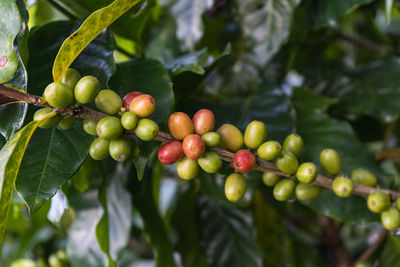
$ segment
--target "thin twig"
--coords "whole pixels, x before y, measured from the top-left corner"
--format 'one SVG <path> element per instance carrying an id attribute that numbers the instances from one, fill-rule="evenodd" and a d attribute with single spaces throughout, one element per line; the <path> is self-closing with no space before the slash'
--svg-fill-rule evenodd
<path id="1" fill-rule="evenodd" d="M 363 47 L 367 49 L 372 50 L 379 53 L 383 51 L 383 48 L 379 45 L 372 42 L 368 40 L 357 38 L 353 36 L 348 35 L 340 31 L 336 30 L 335 32 L 338 38 L 342 39 L 343 40 L 354 44 L 360 47 Z"/>
<path id="2" fill-rule="evenodd" d="M 387 234 L 387 230 L 383 229 L 379 232 L 379 233 L 377 238 L 375 242 L 369 247 L 364 252 L 354 263 L 354 265 L 359 262 L 365 261 L 369 259 L 379 247 L 383 241 L 384 241 Z"/>

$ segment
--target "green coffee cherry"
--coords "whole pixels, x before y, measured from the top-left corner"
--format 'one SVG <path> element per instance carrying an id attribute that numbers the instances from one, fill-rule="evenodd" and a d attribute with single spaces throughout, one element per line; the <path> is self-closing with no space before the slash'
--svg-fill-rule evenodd
<path id="1" fill-rule="evenodd" d="M 106 117 L 100 120 L 97 124 L 96 131 L 98 136 L 101 137 L 109 139 L 113 139 L 117 138 L 122 134 L 123 130 L 120 120 L 116 117 L 110 116 L 111 117 Z"/>
<path id="2" fill-rule="evenodd" d="M 335 175 L 339 173 L 341 169 L 341 161 L 340 157 L 336 151 L 332 149 L 324 149 L 320 154 L 319 160 L 320 160 L 321 167 L 331 175 Z"/>
<path id="3" fill-rule="evenodd" d="M 303 201 L 313 199 L 319 196 L 321 192 L 321 187 L 317 185 L 313 184 L 309 184 L 299 183 L 296 187 L 295 191 L 296 195 L 296 198 Z"/>
<path id="4" fill-rule="evenodd" d="M 198 159 L 197 160 L 198 163 L 203 170 L 208 173 L 216 173 L 222 166 L 222 161 L 218 154 L 216 152 L 212 151 L 206 151 L 202 157 Z"/>
<path id="5" fill-rule="evenodd" d="M 60 122 L 58 124 L 59 127 L 64 130 L 67 130 L 72 128 L 75 122 L 76 118 L 72 116 L 62 116 L 62 118 Z"/>
<path id="6" fill-rule="evenodd" d="M 32 260 L 30 259 L 26 259 L 22 258 L 24 259 L 19 259 L 15 261 L 14 260 L 10 266 L 11 267 L 37 267 L 36 263 Z"/>
<path id="7" fill-rule="evenodd" d="M 265 185 L 269 186 L 273 186 L 280 180 L 280 176 L 279 175 L 272 172 L 266 171 L 264 173 L 263 171 L 262 179 Z"/>
<path id="8" fill-rule="evenodd" d="M 287 151 L 282 151 L 278 158 L 276 159 L 275 163 L 278 168 L 283 172 L 287 174 L 292 174 L 296 172 L 298 167 L 298 161 L 297 159 L 291 152 Z"/>
<path id="9" fill-rule="evenodd" d="M 340 175 L 335 178 L 332 184 L 332 188 L 334 192 L 337 196 L 345 198 L 345 197 L 349 197 L 352 193 L 354 189 L 354 186 L 352 181 L 344 176 Z"/>
<path id="10" fill-rule="evenodd" d="M 263 122 L 259 121 L 251 121 L 246 128 L 244 135 L 244 141 L 246 146 L 251 149 L 255 149 L 259 147 L 265 140 L 267 136 L 267 128 L 265 124 Z"/>
<path id="11" fill-rule="evenodd" d="M 72 68 L 68 68 L 64 73 L 61 79 L 61 83 L 65 84 L 67 86 L 71 89 L 74 89 L 81 77 L 80 73 L 76 70 Z"/>
<path id="12" fill-rule="evenodd" d="M 372 264 L 371 264 L 367 262 L 363 261 L 361 262 L 357 262 L 354 267 L 372 267 Z"/>
<path id="13" fill-rule="evenodd" d="M 262 159 L 265 160 L 270 161 L 274 161 L 279 155 L 281 151 L 281 145 L 276 141 L 268 141 L 264 143 L 257 149 L 257 156 Z"/>
<path id="14" fill-rule="evenodd" d="M 203 140 L 205 144 L 208 148 L 212 148 L 216 147 L 220 145 L 220 135 L 216 132 L 208 132 L 204 134 L 201 137 Z"/>
<path id="15" fill-rule="evenodd" d="M 109 147 L 109 152 L 111 156 L 114 160 L 122 162 L 126 160 L 126 159 L 130 157 L 132 150 L 132 144 L 131 140 L 127 137 L 123 136 L 119 137 L 119 138 L 111 140 Z"/>
<path id="16" fill-rule="evenodd" d="M 389 230 L 394 230 L 400 226 L 400 213 L 398 209 L 394 207 L 391 207 L 387 210 L 382 212 L 381 215 L 381 222 L 384 227 Z"/>
<path id="17" fill-rule="evenodd" d="M 69 87 L 62 83 L 58 82 L 53 82 L 46 87 L 44 92 L 43 95 L 47 102 L 53 107 L 61 109 L 66 107 L 70 105 L 73 101 L 73 94 L 72 89 L 69 88 Z"/>
<path id="18" fill-rule="evenodd" d="M 297 170 L 296 175 L 297 179 L 302 183 L 310 183 L 314 181 L 317 176 L 318 172 L 317 166 L 314 163 L 310 162 L 305 162 L 307 163 L 302 163 Z"/>
<path id="19" fill-rule="evenodd" d="M 276 200 L 277 199 L 279 201 L 283 201 L 287 200 L 292 197 L 293 194 L 295 190 L 296 184 L 292 179 L 282 179 L 282 180 L 278 182 L 275 186 L 273 190 L 273 194 Z"/>
<path id="20" fill-rule="evenodd" d="M 367 170 L 363 169 L 356 169 L 354 170 L 353 170 L 350 177 L 353 181 L 355 183 L 363 185 L 372 187 L 376 186 L 377 182 L 377 179 L 374 174 Z"/>
<path id="21" fill-rule="evenodd" d="M 390 207 L 390 200 L 389 195 L 381 191 L 376 191 L 368 195 L 367 202 L 368 207 L 372 212 L 377 213 L 379 213 L 385 210 Z"/>
<path id="22" fill-rule="evenodd" d="M 190 180 L 196 177 L 199 171 L 199 167 L 197 161 L 195 160 L 190 159 L 186 157 L 184 157 L 178 161 L 176 167 L 178 176 L 183 179 L 188 180 Z"/>
<path id="23" fill-rule="evenodd" d="M 396 204 L 396 206 L 399 210 L 400 208 L 400 198 L 397 198 L 395 202 Z"/>
<path id="24" fill-rule="evenodd" d="M 39 123 L 38 127 L 41 128 L 50 128 L 54 127 L 58 124 L 61 119 L 60 115 L 58 114 L 57 114 L 52 117 L 47 119 L 46 119 L 40 123 Z M 41 119 L 47 115 L 53 112 L 50 108 L 43 108 L 38 110 L 34 113 L 33 120 L 35 120 L 36 121 Z"/>
<path id="25" fill-rule="evenodd" d="M 88 119 L 84 119 L 83 122 L 83 128 L 85 132 L 91 135 L 96 136 L 97 136 L 97 130 L 96 132 L 97 123 L 99 123 L 95 120 Z"/>
<path id="26" fill-rule="evenodd" d="M 89 149 L 89 153 L 91 157 L 95 160 L 101 160 L 106 158 L 109 154 L 109 149 L 110 141 L 111 140 L 100 137 L 97 137 L 92 143 Z"/>
<path id="27" fill-rule="evenodd" d="M 283 150 L 289 151 L 290 152 L 297 157 L 299 157 L 301 154 L 304 145 L 303 140 L 300 135 L 296 134 L 292 134 L 288 136 L 287 136 L 282 146 Z"/>
<path id="28" fill-rule="evenodd" d="M 236 202 L 240 200 L 243 196 L 246 190 L 246 181 L 243 175 L 239 173 L 234 173 L 230 175 L 226 178 L 225 185 L 225 189 L 224 187 L 225 194 L 228 200 L 232 202 Z"/>
<path id="29" fill-rule="evenodd" d="M 149 141 L 153 139 L 158 135 L 159 131 L 159 127 L 157 123 L 149 119 L 141 119 L 138 124 L 135 130 L 135 134 L 136 134 L 138 138 L 144 141 Z"/>
<path id="30" fill-rule="evenodd" d="M 96 97 L 98 94 L 100 90 L 100 84 L 97 78 L 93 76 L 89 75 L 80 79 L 76 85 L 74 89 L 74 95 L 77 102 L 84 104 L 92 102 Z M 109 115 L 113 115 L 115 114 L 111 114 Z"/>
<path id="31" fill-rule="evenodd" d="M 137 125 L 138 120 L 137 116 L 133 113 L 129 111 L 124 113 L 123 113 L 121 117 L 121 123 L 124 129 L 129 130 L 134 130 Z"/>
<path id="32" fill-rule="evenodd" d="M 109 115 L 113 115 L 117 114 L 120 110 L 122 106 L 122 100 L 120 96 L 115 92 L 109 89 L 107 89 L 99 92 L 95 99 L 95 103 L 97 108 L 101 111 Z"/>

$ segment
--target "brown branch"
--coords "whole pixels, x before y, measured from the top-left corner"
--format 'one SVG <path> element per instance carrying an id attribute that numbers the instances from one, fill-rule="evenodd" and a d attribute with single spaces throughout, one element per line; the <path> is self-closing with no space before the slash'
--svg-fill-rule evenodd
<path id="1" fill-rule="evenodd" d="M 387 234 L 387 230 L 383 229 L 378 233 L 378 236 L 375 242 L 369 247 L 364 252 L 354 263 L 354 265 L 359 262 L 365 261 L 369 259 L 379 247 L 383 241 L 384 241 Z"/>
<path id="2" fill-rule="evenodd" d="M 383 51 L 383 48 L 379 45 L 372 42 L 368 40 L 357 38 L 353 36 L 348 35 L 340 31 L 336 30 L 335 32 L 338 38 L 342 39 L 343 40 L 354 44 L 360 47 L 364 47 L 365 48 L 379 53 Z"/>

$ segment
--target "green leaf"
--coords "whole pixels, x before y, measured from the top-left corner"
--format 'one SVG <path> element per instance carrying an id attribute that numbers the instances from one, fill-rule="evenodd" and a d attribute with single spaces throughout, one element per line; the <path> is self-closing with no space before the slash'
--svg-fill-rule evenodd
<path id="1" fill-rule="evenodd" d="M 384 244 L 381 252 L 379 256 L 379 266 L 382 267 L 389 267 L 396 266 L 400 260 L 400 241 L 398 237 L 390 236 L 388 236 Z"/>
<path id="2" fill-rule="evenodd" d="M 385 0 L 385 9 L 386 23 L 389 24 L 390 24 L 392 10 L 393 4 L 394 1 L 392 0 Z"/>
<path id="3" fill-rule="evenodd" d="M 145 142 L 141 141 L 137 138 L 135 138 L 135 142 L 138 146 L 140 151 L 139 155 L 135 158 L 134 157 L 133 162 L 135 166 L 138 180 L 140 181 L 143 179 L 145 170 L 147 165 L 151 162 L 153 162 L 154 159 L 158 150 L 159 146 L 158 142 L 154 141 L 150 142 Z"/>
<path id="4" fill-rule="evenodd" d="M 97 167 L 97 162 L 94 160 L 89 156 L 88 156 L 75 174 L 71 177 L 71 181 L 75 189 L 80 193 L 82 193 L 86 191 L 90 188 L 90 182 L 89 180 L 92 173 L 95 167 Z"/>

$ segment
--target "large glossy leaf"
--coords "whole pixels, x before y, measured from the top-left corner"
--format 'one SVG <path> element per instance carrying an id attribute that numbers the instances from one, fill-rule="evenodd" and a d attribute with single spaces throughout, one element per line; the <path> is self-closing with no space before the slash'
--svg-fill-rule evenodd
<path id="1" fill-rule="evenodd" d="M 398 237 L 390 236 L 389 235 L 383 245 L 382 251 L 380 252 L 379 259 L 379 266 L 382 267 L 387 267 L 396 266 L 400 261 L 400 241 Z"/>

